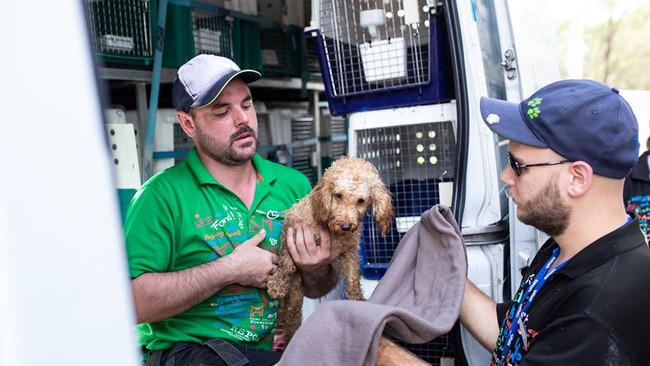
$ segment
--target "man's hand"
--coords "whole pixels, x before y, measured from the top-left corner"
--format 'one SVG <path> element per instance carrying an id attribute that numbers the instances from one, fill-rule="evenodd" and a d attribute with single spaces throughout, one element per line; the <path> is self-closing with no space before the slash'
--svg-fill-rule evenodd
<path id="1" fill-rule="evenodd" d="M 159 321 L 181 313 L 201 302 L 227 286 L 236 283 L 245 286 L 252 286 L 265 289 L 268 281 L 277 268 L 278 256 L 258 247 L 267 234 L 263 229 L 251 238 L 237 246 L 231 254 L 213 261 L 179 271 L 159 273 L 145 273 L 132 280 L 132 286 L 138 323 Z"/>
<path id="2" fill-rule="evenodd" d="M 277 270 L 278 256 L 270 252 L 259 247 L 259 245 L 264 239 L 266 235 L 266 231 L 262 229 L 255 235 L 242 243 L 235 248 L 232 254 L 231 254 L 219 260 L 226 260 L 229 269 L 235 276 L 235 282 L 243 286 L 251 286 L 261 288 L 266 288 L 267 283 L 273 273 Z"/>
<path id="3" fill-rule="evenodd" d="M 287 247 L 294 262 L 303 275 L 303 282 L 305 286 L 305 295 L 309 297 L 319 297 L 325 295 L 335 286 L 338 281 L 338 274 L 333 267 L 333 263 L 339 254 L 347 248 L 337 251 L 332 251 L 329 232 L 321 227 L 318 233 L 320 240 L 316 240 L 313 232 L 309 226 L 304 223 L 300 223 L 295 228 L 291 227 L 287 228 Z"/>

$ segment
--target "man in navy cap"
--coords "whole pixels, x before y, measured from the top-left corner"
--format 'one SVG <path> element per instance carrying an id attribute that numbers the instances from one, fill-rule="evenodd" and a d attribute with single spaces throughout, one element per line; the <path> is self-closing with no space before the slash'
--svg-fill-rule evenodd
<path id="1" fill-rule="evenodd" d="M 280 359 L 280 353 L 273 350 L 279 300 L 270 298 L 265 285 L 277 268 L 283 212 L 311 191 L 311 186 L 307 178 L 297 170 L 266 160 L 256 154 L 258 130 L 257 118 L 248 84 L 262 77 L 255 70 L 242 70 L 230 59 L 212 55 L 198 55 L 180 67 L 173 85 L 172 98 L 180 125 L 195 144 L 186 160 L 152 177 L 138 191 L 130 205 L 124 227 L 140 341 L 148 356 L 147 365 L 273 365 Z M 308 297 L 318 297 L 327 293 L 337 283 L 338 274 L 332 263 L 337 254 L 330 252 L 329 233 L 320 232 L 321 245 L 317 246 L 308 228 L 297 227 L 295 243 L 292 228 L 288 230 L 290 252 L 302 274 Z"/>
<path id="2" fill-rule="evenodd" d="M 629 105 L 615 89 L 591 80 L 562 80 L 546 86 L 519 104 L 483 97 L 480 106 L 483 119 L 491 130 L 509 140 L 508 165 L 501 174 L 501 180 L 508 185 L 508 193 L 516 205 L 519 220 L 548 234 L 551 238 L 543 244 L 528 267 L 522 269 L 522 283 L 511 301 L 497 304 L 468 280 L 460 315 L 461 322 L 482 345 L 492 351 L 492 365 L 646 365 L 650 359 L 647 335 L 650 328 L 650 252 L 637 220 L 632 220 L 626 213 L 622 197 L 624 180 L 636 162 L 639 150 L 637 121 Z"/>

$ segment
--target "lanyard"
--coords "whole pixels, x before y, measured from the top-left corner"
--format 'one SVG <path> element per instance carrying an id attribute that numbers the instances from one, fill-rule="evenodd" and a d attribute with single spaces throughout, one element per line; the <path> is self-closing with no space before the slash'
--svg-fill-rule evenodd
<path id="1" fill-rule="evenodd" d="M 501 350 L 501 355 L 497 364 L 504 364 L 507 355 L 515 341 L 517 334 L 521 335 L 524 350 L 527 348 L 528 338 L 525 326 L 528 316 L 527 311 L 542 287 L 553 274 L 565 264 L 564 262 L 553 268 L 551 268 L 559 255 L 560 249 L 558 246 L 553 252 L 551 256 L 535 276 L 528 286 L 526 286 L 527 281 L 522 281 L 520 288 L 515 297 L 514 302 L 502 324 L 498 345 Z M 508 318 L 512 318 L 510 324 L 507 323 Z"/>

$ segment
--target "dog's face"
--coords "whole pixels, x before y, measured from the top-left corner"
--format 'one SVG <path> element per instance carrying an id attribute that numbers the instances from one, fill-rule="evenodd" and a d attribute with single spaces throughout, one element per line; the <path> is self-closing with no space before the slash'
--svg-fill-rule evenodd
<path id="1" fill-rule="evenodd" d="M 372 207 L 375 218 L 378 222 L 380 231 L 385 234 L 389 231 L 394 217 L 390 193 L 382 182 L 378 172 L 373 165 L 359 158 L 342 158 L 335 161 L 331 167 L 327 169 L 318 185 L 314 188 L 311 199 L 312 207 L 316 221 L 323 225 L 328 226 L 331 235 L 342 236 L 356 234 L 362 226 L 363 220 L 367 210 Z"/>
<path id="2" fill-rule="evenodd" d="M 344 176 L 336 180 L 332 188 L 330 200 L 330 216 L 328 221 L 328 225 L 331 233 L 335 235 L 343 235 L 347 233 L 353 233 L 357 231 L 361 225 L 363 219 L 370 203 L 370 187 L 366 184 L 353 176 Z"/>

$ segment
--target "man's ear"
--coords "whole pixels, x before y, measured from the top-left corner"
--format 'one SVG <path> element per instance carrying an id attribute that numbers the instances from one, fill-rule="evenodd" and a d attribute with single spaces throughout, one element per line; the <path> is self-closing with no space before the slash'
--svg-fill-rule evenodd
<path id="1" fill-rule="evenodd" d="M 195 129 L 194 122 L 192 116 L 188 113 L 187 112 L 179 111 L 176 116 L 179 123 L 181 127 L 188 137 L 193 138 L 195 134 Z"/>
<path id="2" fill-rule="evenodd" d="M 571 179 L 569 183 L 568 192 L 570 196 L 576 197 L 581 195 L 588 191 L 591 186 L 593 182 L 593 170 L 591 166 L 587 163 L 582 161 L 577 161 L 571 163 L 569 170 L 571 174 Z"/>

